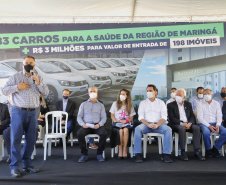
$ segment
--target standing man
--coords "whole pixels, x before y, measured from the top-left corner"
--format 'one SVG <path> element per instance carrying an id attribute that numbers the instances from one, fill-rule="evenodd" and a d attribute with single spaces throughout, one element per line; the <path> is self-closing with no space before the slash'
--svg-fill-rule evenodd
<path id="1" fill-rule="evenodd" d="M 69 137 L 71 132 L 73 131 L 74 127 L 75 119 L 74 115 L 75 109 L 75 102 L 72 101 L 68 99 L 70 96 L 70 91 L 68 89 L 64 89 L 62 93 L 62 100 L 58 101 L 56 105 L 56 110 L 61 111 L 67 112 L 68 114 L 67 131 L 67 139 L 66 139 L 67 141 Z M 62 123 L 64 126 L 65 122 L 66 117 L 64 115 L 62 119 Z"/>
<path id="2" fill-rule="evenodd" d="M 78 161 L 79 163 L 86 162 L 88 159 L 88 151 L 86 147 L 86 145 L 85 136 L 89 134 L 98 134 L 100 137 L 99 143 L 97 151 L 97 159 L 100 163 L 105 161 L 103 157 L 102 158 L 102 154 L 105 148 L 106 138 L 107 134 L 104 125 L 106 122 L 106 113 L 104 105 L 97 100 L 98 96 L 98 91 L 97 87 L 92 86 L 94 87 L 89 87 L 88 92 L 88 93 L 90 97 L 87 101 L 84 102 L 80 105 L 77 117 L 78 124 L 83 127 L 78 130 L 77 134 L 78 140 L 81 150 L 82 155 Z"/>
<path id="3" fill-rule="evenodd" d="M 167 105 L 168 104 L 174 101 L 175 101 L 176 93 L 177 89 L 175 88 L 171 88 L 170 94 L 171 92 L 170 96 L 172 97 L 170 99 L 166 101 L 166 107 Z"/>
<path id="4" fill-rule="evenodd" d="M 188 158 L 185 151 L 186 137 L 186 132 L 190 132 L 193 133 L 193 140 L 194 156 L 198 159 L 202 161 L 206 159 L 204 158 L 203 158 L 199 152 L 200 146 L 200 128 L 196 124 L 195 116 L 194 116 L 191 104 L 190 102 L 185 101 L 186 96 L 186 92 L 185 89 L 178 89 L 176 93 L 176 98 L 175 96 L 176 101 L 172 102 L 167 105 L 168 112 L 169 124 L 173 131 L 173 132 L 177 132 L 179 135 L 179 143 L 181 150 L 181 160 L 186 161 L 188 160 Z"/>
<path id="5" fill-rule="evenodd" d="M 140 102 L 139 109 L 138 108 L 139 121 L 143 122 L 141 124 L 135 128 L 134 141 L 134 146 L 135 162 L 139 163 L 143 162 L 142 159 L 142 138 L 143 134 L 150 133 L 150 132 L 164 134 L 163 147 L 163 154 L 161 158 L 164 162 L 171 163 L 172 161 L 169 156 L 171 153 L 172 133 L 172 129 L 168 126 L 164 124 L 162 124 L 166 121 L 167 117 L 167 112 L 165 103 L 161 100 L 156 98 L 156 86 L 151 84 L 147 86 L 147 99 Z"/>
<path id="6" fill-rule="evenodd" d="M 42 77 L 38 75 L 31 75 L 31 70 L 34 70 L 35 66 L 35 58 L 31 56 L 25 56 L 23 63 L 23 71 L 19 72 L 12 76 L 10 76 L 6 84 L 2 89 L 4 95 L 12 94 L 12 98 L 11 121 L 11 158 L 12 162 L 10 164 L 11 173 L 13 177 L 17 177 L 21 176 L 19 168 L 19 163 L 21 159 L 21 142 L 23 134 L 25 135 L 25 140 L 22 157 L 23 171 L 35 173 L 39 171 L 37 168 L 33 167 L 31 160 L 31 156 L 33 151 L 36 140 L 37 117 L 36 112 L 36 108 L 39 107 L 39 94 L 48 95 L 49 91 L 47 85 L 43 81 Z"/>
<path id="7" fill-rule="evenodd" d="M 212 101 L 213 94 L 212 90 L 208 89 L 204 89 L 204 99 L 197 104 L 197 116 L 198 122 L 203 134 L 203 136 L 206 152 L 206 156 L 209 157 L 219 157 L 220 155 L 218 150 L 222 147 L 226 140 L 226 128 L 222 126 L 221 127 L 222 119 L 222 111 L 220 105 L 217 101 L 213 100 Z M 210 136 L 211 132 L 214 133 L 219 133 L 220 137 L 219 138 L 211 150 L 210 140 Z"/>
<path id="8" fill-rule="evenodd" d="M 197 103 L 203 99 L 203 92 L 204 88 L 202 87 L 198 87 L 196 91 L 196 96 L 193 96 L 190 100 L 189 102 L 192 104 L 192 107 L 194 113 L 196 108 Z"/>

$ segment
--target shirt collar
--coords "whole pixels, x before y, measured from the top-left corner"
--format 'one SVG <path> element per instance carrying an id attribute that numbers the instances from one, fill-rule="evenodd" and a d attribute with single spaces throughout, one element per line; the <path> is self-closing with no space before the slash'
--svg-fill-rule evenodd
<path id="1" fill-rule="evenodd" d="M 89 99 L 86 101 L 91 102 L 91 100 Z M 95 103 L 99 102 L 97 99 Z"/>

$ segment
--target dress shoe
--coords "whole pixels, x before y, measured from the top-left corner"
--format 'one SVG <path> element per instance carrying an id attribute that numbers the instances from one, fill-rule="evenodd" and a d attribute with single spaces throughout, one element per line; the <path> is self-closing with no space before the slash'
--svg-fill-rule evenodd
<path id="1" fill-rule="evenodd" d="M 6 161 L 6 163 L 11 163 L 11 156 L 9 155 Z"/>
<path id="2" fill-rule="evenodd" d="M 219 153 L 218 149 L 216 149 L 213 145 L 213 148 L 211 150 L 213 154 L 213 156 L 219 158 L 217 157 L 221 157 L 220 153 Z"/>
<path id="3" fill-rule="evenodd" d="M 11 172 L 12 177 L 17 178 L 15 177 L 20 177 L 21 175 L 21 174 L 19 169 L 12 169 Z"/>
<path id="4" fill-rule="evenodd" d="M 206 158 L 213 158 L 214 156 L 213 152 L 210 150 L 206 150 Z"/>
<path id="5" fill-rule="evenodd" d="M 39 169 L 34 167 L 23 167 L 22 171 L 25 172 L 35 173 L 39 172 Z"/>
<path id="6" fill-rule="evenodd" d="M 138 163 L 142 163 L 143 162 L 142 157 L 142 155 L 140 154 L 136 154 L 135 158 L 135 162 Z"/>
<path id="7" fill-rule="evenodd" d="M 79 158 L 78 162 L 81 163 L 83 163 L 87 161 L 88 160 L 88 156 L 87 155 L 83 155 Z"/>
<path id="8" fill-rule="evenodd" d="M 194 154 L 194 157 L 199 160 L 201 161 L 205 161 L 206 160 L 205 157 L 204 157 L 198 152 Z"/>
<path id="9" fill-rule="evenodd" d="M 172 163 L 173 162 L 170 158 L 168 154 L 163 154 L 161 158 L 161 160 L 165 162 L 166 163 Z"/>
<path id="10" fill-rule="evenodd" d="M 121 160 L 124 158 L 122 156 L 118 156 L 118 159 Z"/>
<path id="11" fill-rule="evenodd" d="M 181 153 L 180 159 L 183 161 L 188 161 L 188 158 L 186 152 L 182 152 L 184 153 Z"/>

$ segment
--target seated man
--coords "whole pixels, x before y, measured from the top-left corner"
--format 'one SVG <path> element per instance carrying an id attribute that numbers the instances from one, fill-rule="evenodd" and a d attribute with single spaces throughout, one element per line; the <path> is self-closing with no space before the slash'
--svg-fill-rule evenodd
<path id="1" fill-rule="evenodd" d="M 219 157 L 220 155 L 218 150 L 222 147 L 226 140 L 226 128 L 222 126 L 221 127 L 222 119 L 222 113 L 220 105 L 217 101 L 213 100 L 212 101 L 213 94 L 212 90 L 208 89 L 204 89 L 204 99 L 197 104 L 197 117 L 199 125 L 203 134 L 204 141 L 206 152 L 206 157 Z M 211 150 L 210 141 L 210 136 L 211 132 L 214 133 L 219 133 L 220 137 L 219 138 Z"/>
<path id="2" fill-rule="evenodd" d="M 193 138 L 194 156 L 200 160 L 206 160 L 199 154 L 200 144 L 200 128 L 196 125 L 195 116 L 194 116 L 192 108 L 191 103 L 185 101 L 186 95 L 186 91 L 183 89 L 178 89 L 176 93 L 176 101 L 172 102 L 167 105 L 168 112 L 169 124 L 173 131 L 179 133 L 179 143 L 181 150 L 181 160 L 186 161 L 188 160 L 188 158 L 185 151 L 186 137 L 186 132 L 190 132 L 193 133 Z"/>
<path id="3" fill-rule="evenodd" d="M 140 102 L 139 109 L 138 108 L 139 119 L 142 123 L 138 126 L 135 128 L 134 141 L 134 146 L 135 162 L 139 163 L 143 162 L 142 159 L 141 152 L 142 154 L 142 138 L 143 134 L 153 132 L 153 133 L 157 133 L 164 134 L 163 149 L 163 154 L 161 158 L 161 160 L 162 160 L 169 163 L 172 162 L 172 161 L 169 156 L 171 153 L 172 134 L 172 130 L 169 126 L 162 124 L 166 121 L 167 117 L 167 112 L 165 103 L 161 100 L 156 98 L 156 86 L 151 84 L 147 86 L 147 99 Z"/>
<path id="4" fill-rule="evenodd" d="M 224 100 L 222 109 L 223 119 L 223 126 L 226 127 L 226 101 L 225 102 Z"/>
<path id="5" fill-rule="evenodd" d="M 226 99 L 226 87 L 222 87 L 221 90 L 221 95 L 220 93 L 221 96 L 215 99 L 215 100 L 219 102 L 222 109 L 223 103 Z"/>
<path id="6" fill-rule="evenodd" d="M 177 89 L 175 88 L 171 88 L 170 94 L 171 92 L 170 96 L 172 97 L 170 99 L 166 101 L 166 105 L 170 103 L 175 101 L 175 98 Z"/>
<path id="7" fill-rule="evenodd" d="M 202 87 L 198 87 L 196 91 L 196 96 L 191 97 L 190 101 L 189 101 L 192 105 L 193 113 L 195 111 L 197 103 L 203 99 L 203 92 L 204 88 Z"/>
<path id="8" fill-rule="evenodd" d="M 98 96 L 98 89 L 95 87 L 89 87 L 88 92 L 88 93 L 90 97 L 87 101 L 84 102 L 80 105 L 77 117 L 78 124 L 83 127 L 78 130 L 77 134 L 78 140 L 81 150 L 82 155 L 80 159 L 77 161 L 80 163 L 84 162 L 88 160 L 88 151 L 86 147 L 86 145 L 85 136 L 89 134 L 96 134 L 100 136 L 99 145 L 98 144 L 97 155 L 97 159 L 99 162 L 103 162 L 104 160 L 105 159 L 101 156 L 105 148 L 106 138 L 107 134 L 104 125 L 106 121 L 106 113 L 104 105 L 97 100 Z"/>
<path id="9" fill-rule="evenodd" d="M 72 101 L 68 99 L 70 96 L 70 91 L 68 89 L 64 89 L 62 93 L 62 100 L 58 101 L 56 105 L 56 110 L 61 111 L 67 112 L 68 114 L 67 131 L 67 140 L 68 138 L 69 137 L 71 132 L 73 131 L 74 127 L 74 123 L 75 119 L 74 115 L 75 109 L 75 102 Z M 65 119 L 67 119 L 63 116 L 62 120 L 62 124 L 65 124 Z"/>

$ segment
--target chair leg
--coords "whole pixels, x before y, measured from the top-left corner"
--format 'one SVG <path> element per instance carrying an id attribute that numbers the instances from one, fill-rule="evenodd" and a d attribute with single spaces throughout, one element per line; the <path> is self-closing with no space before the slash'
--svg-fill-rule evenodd
<path id="1" fill-rule="evenodd" d="M 3 141 L 3 137 L 4 136 L 0 135 L 0 146 L 1 144 L 0 149 L 0 161 L 4 160 L 3 159 L 4 153 L 3 155 L 4 149 L 3 148 L 4 146 Z M 3 147 L 2 148 L 2 146 L 3 146 Z"/>
<path id="2" fill-rule="evenodd" d="M 145 133 L 143 136 L 143 158 L 146 158 L 147 148 L 147 136 Z"/>
<path id="3" fill-rule="evenodd" d="M 73 146 L 73 132 L 70 133 L 70 138 L 71 146 Z"/>
<path id="4" fill-rule="evenodd" d="M 44 149 L 44 160 L 46 160 L 47 150 L 47 138 L 45 136 Z"/>
<path id="5" fill-rule="evenodd" d="M 68 159 L 67 158 L 66 151 L 66 138 L 64 137 L 62 137 L 63 146 L 64 160 Z"/>
<path id="6" fill-rule="evenodd" d="M 105 149 L 102 154 L 102 155 L 105 160 Z"/>
<path id="7" fill-rule="evenodd" d="M 115 154 L 119 153 L 118 152 L 118 144 L 115 148 Z"/>
<path id="8" fill-rule="evenodd" d="M 159 154 L 162 154 L 162 139 L 159 135 L 158 140 L 158 144 L 159 150 Z"/>
<path id="9" fill-rule="evenodd" d="M 176 158 L 178 156 L 178 152 L 179 138 L 179 134 L 177 133 L 175 133 L 175 154 Z"/>
<path id="10" fill-rule="evenodd" d="M 205 148 L 203 136 L 202 137 L 202 156 L 205 156 Z"/>
<path id="11" fill-rule="evenodd" d="M 51 144 L 52 140 L 53 139 L 49 138 L 48 143 L 48 156 L 51 156 Z"/>
<path id="12" fill-rule="evenodd" d="M 111 148 L 111 158 L 114 158 L 114 148 Z"/>

